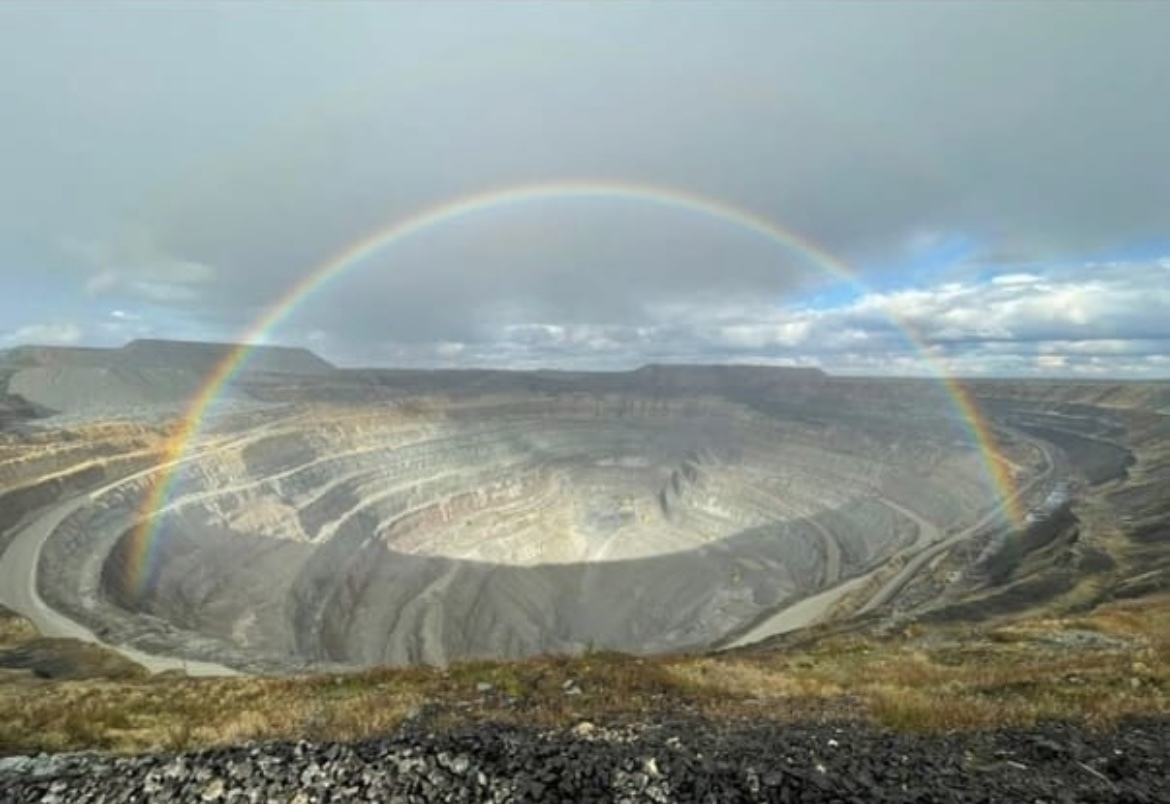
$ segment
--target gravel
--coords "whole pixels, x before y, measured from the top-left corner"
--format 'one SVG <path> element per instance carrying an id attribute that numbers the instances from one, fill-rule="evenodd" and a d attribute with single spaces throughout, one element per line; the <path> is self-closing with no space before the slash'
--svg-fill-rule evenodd
<path id="1" fill-rule="evenodd" d="M 1096 733 L 1058 722 L 1031 729 L 928 736 L 894 734 L 852 724 L 713 723 L 693 720 L 620 727 L 584 723 L 556 733 L 485 724 L 434 734 L 418 719 L 393 735 L 355 743 L 308 742 L 249 744 L 182 754 L 157 754 L 122 758 L 93 754 L 0 758 L 0 801 L 8 803 L 81 804 L 85 802 L 416 802 L 871 802 L 1144 802 L 1170 802 L 1170 720 L 1129 721 L 1108 732 Z"/>

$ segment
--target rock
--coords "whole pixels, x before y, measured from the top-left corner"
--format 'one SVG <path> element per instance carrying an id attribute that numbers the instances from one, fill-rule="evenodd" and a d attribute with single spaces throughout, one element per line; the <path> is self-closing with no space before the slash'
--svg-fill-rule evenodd
<path id="1" fill-rule="evenodd" d="M 481 681 L 476 683 L 475 688 L 476 692 L 482 695 L 491 692 L 495 687 L 490 683 Z"/>
<path id="2" fill-rule="evenodd" d="M 593 737 L 597 730 L 596 727 L 592 722 L 584 721 L 575 726 L 573 729 L 573 733 L 582 738 L 588 738 Z"/>
<path id="3" fill-rule="evenodd" d="M 284 802 L 306 804 L 328 801 L 593 801 L 668 802 L 710 801 L 877 802 L 945 801 L 1150 802 L 1162 801 L 1169 768 L 1170 718 L 1131 720 L 1108 732 L 1091 732 L 1058 722 L 1034 728 L 937 735 L 892 734 L 857 724 L 839 730 L 834 724 L 722 723 L 682 718 L 605 728 L 584 721 L 567 730 L 546 731 L 487 723 L 434 734 L 407 727 L 395 734 L 356 743 L 281 743 L 220 748 L 173 757 L 149 755 L 115 759 L 94 754 L 47 756 L 40 762 L 53 764 L 52 776 L 32 775 L 32 757 L 0 759 L 0 800 L 6 804 L 94 802 Z M 839 747 L 822 753 L 831 740 Z M 976 766 L 978 784 L 970 783 Z"/>
<path id="4" fill-rule="evenodd" d="M 1042 760 L 1050 760 L 1066 755 L 1065 747 L 1052 739 L 1042 736 L 1038 736 L 1030 740 L 1033 755 Z"/>
<path id="5" fill-rule="evenodd" d="M 214 802 L 222 799 L 225 791 L 225 785 L 223 780 L 219 778 L 215 778 L 205 786 L 201 794 L 202 800 L 206 802 Z"/>
<path id="6" fill-rule="evenodd" d="M 31 763 L 31 758 L 23 756 L 12 756 L 8 757 L 0 757 L 0 774 L 9 773 L 18 773 L 24 771 L 27 766 Z"/>

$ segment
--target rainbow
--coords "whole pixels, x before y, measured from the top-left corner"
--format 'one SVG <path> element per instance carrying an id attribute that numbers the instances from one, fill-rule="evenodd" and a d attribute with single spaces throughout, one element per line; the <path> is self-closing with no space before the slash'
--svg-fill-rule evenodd
<path id="1" fill-rule="evenodd" d="M 129 547 L 129 575 L 134 593 L 141 598 L 157 570 L 158 522 L 189 449 L 199 435 L 208 412 L 232 378 L 243 368 L 255 344 L 324 286 L 372 256 L 426 230 L 491 210 L 556 200 L 622 200 L 656 205 L 719 220 L 770 240 L 820 270 L 858 286 L 860 280 L 839 259 L 811 241 L 755 213 L 712 198 L 660 186 L 605 180 L 573 180 L 521 185 L 488 190 L 440 203 L 371 232 L 308 272 L 237 338 L 239 343 L 214 369 L 191 401 L 175 434 L 168 441 L 160 471 L 140 510 Z M 1013 524 L 1021 521 L 1013 478 L 999 455 L 992 429 L 979 410 L 972 395 L 961 382 L 935 370 L 980 451 L 990 479 Z M 932 367 L 934 360 L 909 326 L 899 326 Z"/>
<path id="2" fill-rule="evenodd" d="M 980 409 L 971 389 L 958 378 L 936 371 L 936 377 L 954 403 L 956 410 L 972 436 L 973 442 L 980 454 L 990 481 L 1002 506 L 1006 520 L 1017 531 L 1023 527 L 1024 514 L 1020 492 L 1009 462 L 1003 456 L 992 427 Z"/>

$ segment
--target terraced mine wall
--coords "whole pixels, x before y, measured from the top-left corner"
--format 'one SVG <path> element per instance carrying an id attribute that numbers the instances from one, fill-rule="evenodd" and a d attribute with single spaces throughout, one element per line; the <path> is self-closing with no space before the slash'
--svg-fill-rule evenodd
<path id="1" fill-rule="evenodd" d="M 16 372 L 16 368 L 7 365 L 5 361 L 5 353 L 0 352 L 0 433 L 15 429 L 32 420 L 49 412 L 20 396 L 9 391 L 9 383 L 12 377 Z"/>
<path id="2" fill-rule="evenodd" d="M 47 479 L 10 489 L 0 494 L 0 552 L 6 548 L 15 528 L 27 517 L 62 499 L 98 488 L 128 474 L 149 468 L 154 462 L 153 458 L 139 455 L 115 457 L 51 476 Z M 3 480 L 6 467 L 0 466 L 0 489 L 7 485 Z"/>
<path id="3" fill-rule="evenodd" d="M 914 615 L 919 621 L 939 623 L 961 621 L 976 622 L 1028 610 L 1072 589 L 1086 573 L 1106 571 L 1112 567 L 1107 554 L 1081 544 L 1077 519 L 1067 504 L 1056 509 L 1044 520 L 1030 523 L 1021 533 L 1013 534 L 977 565 L 976 569 L 986 574 L 990 588 L 973 599 L 922 609 Z M 1045 571 L 1020 574 L 1029 562 L 1045 564 Z"/>
<path id="4" fill-rule="evenodd" d="M 954 433 L 887 428 L 877 433 L 782 420 L 726 398 L 542 392 L 534 395 L 384 396 L 381 403 L 300 409 L 235 436 L 231 446 L 207 450 L 178 473 L 168 508 L 157 517 L 153 571 L 140 586 L 131 530 L 149 481 L 145 476 L 124 484 L 70 516 L 45 545 L 39 588 L 47 601 L 115 642 L 258 670 L 384 664 L 445 663 L 455 659 L 611 648 L 640 654 L 704 648 L 743 625 L 828 586 L 868 571 L 935 531 L 958 528 L 991 503 L 980 460 L 974 450 L 956 447 Z"/>
<path id="5" fill-rule="evenodd" d="M 1124 478 L 1134 459 L 1132 453 L 1121 445 L 1097 438 L 1085 436 L 1063 429 L 1023 425 L 1019 429 L 1060 448 L 1080 474 L 1093 486 L 1110 481 Z"/>
<path id="6" fill-rule="evenodd" d="M 43 544 L 37 588 L 51 605 L 113 642 L 255 670 L 290 670 L 376 664 L 442 663 L 458 658 L 613 648 L 634 653 L 702 649 L 757 623 L 774 623 L 793 603 L 868 573 L 902 552 L 962 533 L 996 506 L 982 459 L 946 391 L 933 381 L 831 378 L 818 371 L 734 366 L 652 366 L 626 373 L 336 370 L 307 353 L 273 352 L 261 369 L 239 377 L 234 391 L 251 402 L 216 418 L 190 452 L 152 526 L 155 537 L 150 570 L 143 579 L 130 534 L 154 475 L 134 475 L 72 513 Z M 1019 484 L 1048 470 L 1045 449 L 1022 434 L 1050 437 L 1053 429 L 1089 443 L 1144 444 L 1130 478 L 1111 495 L 1134 531 L 1134 555 L 1161 532 L 1147 514 L 1164 501 L 1165 455 L 1146 443 L 1165 443 L 1165 417 L 1148 398 L 1170 399 L 1170 391 L 1126 385 L 972 382 Z M 58 396 L 84 418 L 130 386 L 108 385 L 86 398 L 87 376 L 140 379 L 163 399 L 182 399 L 158 369 L 162 357 L 195 378 L 223 357 L 225 346 L 144 342 L 129 350 L 17 350 L 0 356 L 0 372 Z M 20 447 L 39 427 L 5 434 L 15 447 L 0 456 L 4 522 L 16 522 L 59 499 L 148 467 L 131 441 L 55 435 L 46 449 Z M 1024 603 L 1072 576 L 1062 572 L 1010 579 L 992 605 Z M 1026 561 L 1063 549 L 1077 528 L 1027 534 Z M 1066 443 L 1051 451 L 1060 465 L 1105 466 L 1116 458 Z M 1049 477 L 1023 505 L 1032 509 L 1053 486 Z"/>

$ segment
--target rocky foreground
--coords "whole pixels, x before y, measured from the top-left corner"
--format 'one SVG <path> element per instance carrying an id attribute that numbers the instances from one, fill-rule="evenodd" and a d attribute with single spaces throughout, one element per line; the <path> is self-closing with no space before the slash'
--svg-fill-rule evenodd
<path id="1" fill-rule="evenodd" d="M 309 742 L 256 744 L 187 753 L 120 758 L 90 754 L 8 758 L 0 760 L 0 802 L 88 802 L 476 802 L 551 801 L 704 802 L 1170 802 L 1170 719 L 1129 721 L 1108 732 L 1091 732 L 1057 722 L 1030 729 L 930 736 L 886 733 L 859 725 L 723 724 L 687 720 L 650 726 L 598 727 L 588 723 L 555 733 L 485 725 L 432 734 L 417 720 L 392 736 L 350 744 Z"/>

